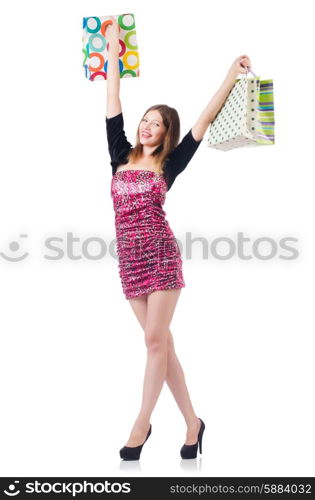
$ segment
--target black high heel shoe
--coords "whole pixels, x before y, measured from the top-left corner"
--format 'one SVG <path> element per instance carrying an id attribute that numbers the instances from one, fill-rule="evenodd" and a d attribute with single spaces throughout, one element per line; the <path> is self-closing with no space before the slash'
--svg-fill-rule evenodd
<path id="1" fill-rule="evenodd" d="M 184 444 L 181 449 L 180 452 L 182 458 L 185 459 L 192 459 L 197 457 L 198 445 L 199 443 L 199 449 L 200 455 L 202 452 L 202 440 L 203 434 L 205 427 L 205 425 L 201 418 L 198 419 L 202 422 L 201 423 L 200 429 L 198 435 L 198 439 L 196 443 L 192 445 L 188 445 Z"/>
<path id="2" fill-rule="evenodd" d="M 125 460 L 138 460 L 139 458 L 144 444 L 147 440 L 151 433 L 152 427 L 151 423 L 146 437 L 144 442 L 140 445 L 136 447 L 130 447 L 124 446 L 124 447 L 120 449 L 120 457 Z"/>

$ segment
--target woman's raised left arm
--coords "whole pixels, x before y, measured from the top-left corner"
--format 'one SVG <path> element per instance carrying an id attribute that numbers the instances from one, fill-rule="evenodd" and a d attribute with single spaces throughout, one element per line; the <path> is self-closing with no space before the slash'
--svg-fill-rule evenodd
<path id="1" fill-rule="evenodd" d="M 246 67 L 251 67 L 250 60 L 247 55 L 242 55 L 235 59 L 230 68 L 223 82 L 203 111 L 195 124 L 192 128 L 192 135 L 196 141 L 201 141 L 206 131 L 224 104 L 229 94 L 235 83 L 235 80 L 240 73 L 246 73 Z"/>

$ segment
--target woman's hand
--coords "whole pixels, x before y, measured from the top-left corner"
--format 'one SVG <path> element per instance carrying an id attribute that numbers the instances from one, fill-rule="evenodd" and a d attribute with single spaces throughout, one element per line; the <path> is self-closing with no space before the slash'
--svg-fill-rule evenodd
<path id="1" fill-rule="evenodd" d="M 116 20 L 113 16 L 110 16 L 112 23 L 107 25 L 105 29 L 105 37 L 109 44 L 110 42 L 114 40 L 119 40 L 119 34 L 120 28 Z"/>
<path id="2" fill-rule="evenodd" d="M 246 55 L 242 55 L 238 57 L 237 57 L 231 66 L 228 73 L 232 78 L 236 78 L 240 73 L 246 73 L 248 70 L 248 68 L 251 68 L 251 63 L 249 57 Z"/>

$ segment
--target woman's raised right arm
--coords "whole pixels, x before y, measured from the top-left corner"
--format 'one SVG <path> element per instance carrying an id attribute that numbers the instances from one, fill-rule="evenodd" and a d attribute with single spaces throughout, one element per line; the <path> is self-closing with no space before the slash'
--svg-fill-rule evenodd
<path id="1" fill-rule="evenodd" d="M 119 59 L 119 26 L 116 20 L 111 15 L 112 23 L 106 27 L 105 33 L 105 37 L 109 45 L 108 54 L 107 77 L 107 100 L 106 117 L 110 118 L 115 116 L 122 112 L 121 102 L 119 94 L 120 90 L 120 82 Z"/>

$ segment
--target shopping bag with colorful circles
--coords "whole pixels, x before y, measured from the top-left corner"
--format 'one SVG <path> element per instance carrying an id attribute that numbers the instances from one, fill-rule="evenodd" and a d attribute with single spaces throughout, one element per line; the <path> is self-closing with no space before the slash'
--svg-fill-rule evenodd
<path id="1" fill-rule="evenodd" d="M 109 44 L 105 37 L 105 30 L 107 25 L 112 23 L 111 16 L 101 16 L 99 17 L 83 17 L 83 33 L 82 40 L 83 46 L 82 50 L 83 54 L 83 65 L 85 77 L 92 81 L 107 79 L 108 50 Z M 119 15 L 113 15 L 112 17 L 116 19 L 120 29 L 119 38 L 120 51 L 119 52 L 119 66 L 121 78 L 130 77 L 139 77 L 139 58 L 135 25 L 135 15 L 130 13 Z"/>

